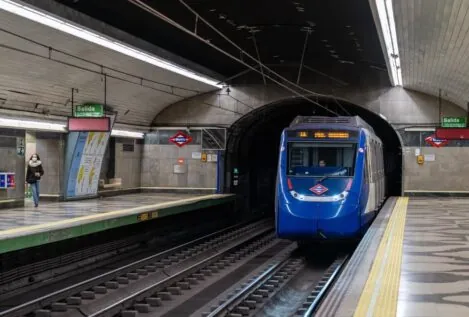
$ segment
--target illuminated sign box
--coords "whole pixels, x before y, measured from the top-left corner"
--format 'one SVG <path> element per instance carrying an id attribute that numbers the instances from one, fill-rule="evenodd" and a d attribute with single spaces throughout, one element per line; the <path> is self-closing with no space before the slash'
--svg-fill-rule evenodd
<path id="1" fill-rule="evenodd" d="M 104 109 L 103 105 L 97 104 L 86 104 L 82 105 L 76 105 L 74 111 L 74 117 L 104 117 Z"/>
<path id="2" fill-rule="evenodd" d="M 15 173 L 11 172 L 3 172 L 1 173 L 0 174 L 0 189 L 16 188 L 15 176 Z"/>
<path id="3" fill-rule="evenodd" d="M 469 128 L 437 128 L 435 134 L 436 138 L 440 139 L 453 140 L 469 140 Z"/>
<path id="4" fill-rule="evenodd" d="M 0 173 L 0 189 L 5 189 L 7 188 L 6 175 L 5 173 Z"/>
<path id="5" fill-rule="evenodd" d="M 350 137 L 350 136 L 349 132 L 343 131 L 329 131 L 331 132 L 325 131 L 318 131 L 312 132 L 304 131 L 300 131 L 298 132 L 297 133 L 297 137 L 306 138 L 308 137 L 322 139 L 326 138 L 333 139 L 345 139 Z"/>
<path id="6" fill-rule="evenodd" d="M 111 129 L 111 123 L 109 117 L 97 118 L 76 118 L 68 117 L 68 131 L 71 132 L 109 132 Z"/>

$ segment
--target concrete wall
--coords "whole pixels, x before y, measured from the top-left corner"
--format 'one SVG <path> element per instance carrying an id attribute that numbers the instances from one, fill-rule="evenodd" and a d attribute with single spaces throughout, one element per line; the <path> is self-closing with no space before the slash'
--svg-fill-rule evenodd
<path id="1" fill-rule="evenodd" d="M 156 125 L 221 125 L 230 126 L 238 119 L 253 109 L 281 99 L 291 97 L 291 93 L 274 86 L 254 85 L 230 87 L 229 95 L 224 91 L 212 94 L 207 94 L 177 103 L 167 108 L 158 115 L 154 121 Z M 342 87 L 331 90 L 320 86 L 309 86 L 314 92 L 333 93 L 338 98 L 342 98 L 384 116 L 396 129 L 406 126 L 434 124 L 439 122 L 438 98 L 398 87 L 392 88 L 379 87 L 378 85 L 364 88 Z M 457 148 L 447 147 L 438 149 L 430 148 L 424 148 L 429 153 L 436 151 L 436 161 L 421 166 L 417 166 L 414 147 L 408 144 L 404 144 L 404 191 L 414 190 L 449 191 L 469 191 L 469 177 L 464 177 L 463 171 L 467 172 L 464 153 L 469 150 L 464 147 Z M 458 106 L 447 101 L 442 101 L 442 108 L 443 116 L 464 116 L 467 112 Z"/>
<path id="2" fill-rule="evenodd" d="M 65 135 L 57 133 L 40 132 L 26 131 L 26 152 L 24 160 L 25 165 L 33 153 L 38 153 L 42 160 L 45 173 L 41 181 L 41 195 L 53 195 L 55 196 L 63 194 L 64 158 Z M 115 153 L 111 155 L 115 155 L 115 177 L 121 177 L 123 180 L 122 188 L 131 188 L 140 187 L 141 171 L 142 145 L 136 144 L 133 152 L 123 152 L 123 143 L 116 143 Z M 106 179 L 106 174 L 108 170 L 111 153 L 107 147 L 104 159 L 100 179 Z M 128 140 L 124 142 L 134 142 L 134 140 Z"/>
<path id="3" fill-rule="evenodd" d="M 192 153 L 201 153 L 201 144 L 189 145 L 180 148 L 173 144 L 156 144 L 151 134 L 146 136 L 143 148 L 142 171 L 141 183 L 143 187 L 181 187 L 204 188 L 216 188 L 216 170 L 217 166 L 216 162 L 203 162 L 199 159 L 192 159 Z M 178 164 L 178 158 L 184 159 L 184 163 L 187 167 L 187 173 L 179 174 L 174 173 L 174 165 Z M 175 129 L 174 133 L 178 132 Z"/>
<path id="4" fill-rule="evenodd" d="M 63 172 L 64 135 L 59 133 L 43 132 L 26 131 L 26 148 L 24 161 L 25 167 L 33 153 L 38 153 L 41 159 L 45 173 L 41 179 L 40 186 L 40 191 L 41 195 L 58 195 L 62 192 Z"/>
<path id="5" fill-rule="evenodd" d="M 8 189 L 0 189 L 0 208 L 12 206 L 13 204 L 20 205 L 24 204 L 25 182 L 25 173 L 24 158 L 16 152 L 17 137 L 24 138 L 24 131 L 0 129 L 0 172 L 14 172 L 16 177 L 15 179 L 16 187 Z"/>
<path id="6" fill-rule="evenodd" d="M 251 110 L 282 99 L 294 96 L 292 93 L 274 86 L 253 85 L 249 86 L 230 87 L 231 92 L 227 94 L 225 89 L 221 92 L 199 96 L 176 103 L 162 111 L 154 120 L 155 125 L 193 125 L 198 124 L 213 125 L 217 124 L 229 126 L 238 119 Z M 348 87 L 329 90 L 320 86 L 308 86 L 311 90 L 319 93 L 332 94 L 337 98 L 343 99 L 368 109 L 378 114 L 384 115 L 391 124 L 414 123 L 433 123 L 438 122 L 438 101 L 435 97 L 397 87 L 393 88 L 371 87 L 364 88 L 356 87 Z M 442 107 L 444 115 L 453 115 L 463 113 L 463 109 L 454 104 L 443 100 Z"/>
<path id="7" fill-rule="evenodd" d="M 466 176 L 469 169 L 469 160 L 465 159 L 469 156 L 469 141 L 456 141 L 452 140 L 442 147 L 435 147 L 427 143 L 425 139 L 435 133 L 428 131 L 415 132 L 405 131 L 401 128 L 399 131 L 405 146 L 403 154 L 404 158 L 405 168 L 404 187 L 407 192 L 431 191 L 454 192 L 464 191 L 469 192 L 469 178 Z M 429 159 L 422 164 L 417 164 L 417 154 L 425 155 Z"/>
<path id="8" fill-rule="evenodd" d="M 123 142 L 116 142 L 115 151 L 115 178 L 122 178 L 122 188 L 135 188 L 141 186 L 142 156 L 143 148 L 143 144 L 139 144 L 132 139 L 128 139 Z M 134 147 L 133 151 L 124 151 L 124 143 L 129 144 L 133 143 Z"/>
<path id="9" fill-rule="evenodd" d="M 426 147 L 421 150 L 422 154 L 435 154 L 435 161 L 426 162 L 422 165 L 417 164 L 417 159 L 415 155 L 415 151 L 419 147 L 406 147 L 404 151 L 405 166 L 406 166 L 404 179 L 405 191 L 411 192 L 428 191 L 446 191 L 453 192 L 464 191 L 469 192 L 469 179 L 468 175 L 469 167 L 469 160 L 465 159 L 469 156 L 469 147 L 430 148 Z"/>

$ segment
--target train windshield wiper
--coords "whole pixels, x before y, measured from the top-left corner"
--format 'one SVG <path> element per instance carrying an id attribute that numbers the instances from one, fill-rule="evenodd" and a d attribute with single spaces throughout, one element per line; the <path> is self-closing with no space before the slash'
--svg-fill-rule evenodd
<path id="1" fill-rule="evenodd" d="M 345 171 L 346 173 L 346 170 L 342 170 L 340 169 L 332 173 L 324 175 L 324 176 L 319 179 L 318 183 L 320 183 L 326 179 L 332 176 L 337 176 L 341 174 L 342 173 L 343 175 Z"/>
<path id="2" fill-rule="evenodd" d="M 333 173 L 325 175 L 319 179 L 318 183 L 320 183 L 331 176 L 332 176 L 335 174 Z"/>

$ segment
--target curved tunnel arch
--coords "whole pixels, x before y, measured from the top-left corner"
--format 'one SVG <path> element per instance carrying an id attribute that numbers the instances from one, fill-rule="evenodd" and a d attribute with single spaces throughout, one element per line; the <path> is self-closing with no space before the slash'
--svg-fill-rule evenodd
<path id="1" fill-rule="evenodd" d="M 275 183 L 277 169 L 278 149 L 281 131 L 298 115 L 307 115 L 330 116 L 331 114 L 323 109 L 310 103 L 299 97 L 293 97 L 274 102 L 253 110 L 240 118 L 231 126 L 226 149 L 225 171 L 225 192 L 234 193 L 240 196 L 240 210 L 247 212 L 272 212 L 274 205 Z M 383 118 L 370 110 L 344 100 L 340 100 L 340 106 L 334 99 L 325 97 L 319 98 L 311 97 L 316 99 L 318 103 L 342 115 L 358 115 L 370 124 L 383 142 L 387 182 L 387 195 L 400 196 L 402 192 L 402 147 L 401 138 L 392 126 Z M 233 170 L 238 168 L 238 185 L 233 185 Z M 346 109 L 348 114 L 342 109 Z"/>

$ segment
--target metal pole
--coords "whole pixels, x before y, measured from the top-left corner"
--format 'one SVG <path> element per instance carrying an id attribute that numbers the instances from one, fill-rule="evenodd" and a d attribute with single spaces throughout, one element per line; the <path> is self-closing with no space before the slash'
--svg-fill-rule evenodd
<path id="1" fill-rule="evenodd" d="M 441 127 L 442 121 L 442 109 L 441 94 L 441 89 L 439 89 L 439 98 L 438 96 L 439 102 L 439 124 Z"/>
<path id="2" fill-rule="evenodd" d="M 104 105 L 106 108 L 107 102 L 107 76 L 105 72 L 104 77 Z"/>
<path id="3" fill-rule="evenodd" d="M 307 30 L 306 35 L 303 50 L 301 59 L 299 71 L 297 80 L 297 84 L 299 84 L 302 70 L 303 65 L 304 61 L 304 56 L 306 51 L 308 39 L 309 35 L 309 33 Z"/>
<path id="4" fill-rule="evenodd" d="M 71 106 L 72 118 L 74 115 L 74 88 L 71 88 Z"/>
<path id="5" fill-rule="evenodd" d="M 467 115 L 466 122 L 466 126 L 467 128 L 467 123 L 469 119 L 469 101 L 467 104 L 467 113 L 466 117 Z"/>

